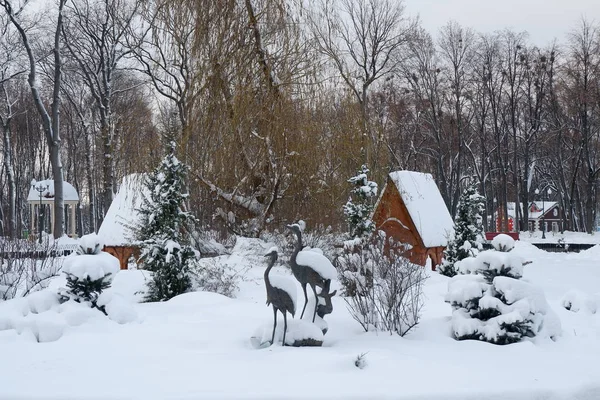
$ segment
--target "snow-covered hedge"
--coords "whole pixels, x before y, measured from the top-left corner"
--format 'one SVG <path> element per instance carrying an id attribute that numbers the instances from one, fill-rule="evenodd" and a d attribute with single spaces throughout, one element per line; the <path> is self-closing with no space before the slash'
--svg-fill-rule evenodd
<path id="1" fill-rule="evenodd" d="M 502 251 L 489 250 L 480 253 L 475 257 L 465 259 L 457 263 L 458 272 L 466 275 L 457 275 L 449 282 L 446 300 L 453 307 L 452 322 L 452 330 L 455 338 L 459 340 L 472 339 L 485 341 L 496 344 L 507 344 L 521 341 L 524 337 L 545 336 L 553 338 L 560 334 L 560 322 L 549 306 L 541 289 L 527 282 L 520 280 L 523 274 L 523 260 L 515 254 L 505 251 L 514 248 L 514 241 L 501 238 L 494 247 Z"/>

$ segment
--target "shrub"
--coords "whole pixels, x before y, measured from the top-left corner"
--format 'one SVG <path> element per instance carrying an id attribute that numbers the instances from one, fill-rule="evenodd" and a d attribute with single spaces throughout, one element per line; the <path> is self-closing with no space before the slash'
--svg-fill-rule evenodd
<path id="1" fill-rule="evenodd" d="M 352 317 L 367 331 L 374 329 L 397 333 L 400 337 L 405 335 L 419 323 L 423 302 L 423 285 L 426 278 L 425 270 L 421 267 L 412 263 L 406 258 L 401 255 L 408 247 L 387 240 L 383 232 L 377 232 L 373 239 L 355 239 L 354 242 L 359 241 L 352 251 L 348 251 L 338 259 L 340 279 L 344 285 L 346 295 L 345 300 Z"/>
<path id="2" fill-rule="evenodd" d="M 63 271 L 67 278 L 67 288 L 59 292 L 62 302 L 72 300 L 81 303 L 85 303 L 106 313 L 103 306 L 98 306 L 97 302 L 100 295 L 105 289 L 109 288 L 115 275 L 119 270 L 120 265 L 118 259 L 111 255 L 101 251 L 103 247 L 96 233 L 81 237 L 75 254 L 66 258 L 63 267 Z"/>
<path id="3" fill-rule="evenodd" d="M 52 278 L 58 275 L 63 258 L 56 242 L 46 240 L 41 243 L 18 239 L 12 239 L 0 238 L 0 300 L 8 300 L 19 297 L 24 297 L 31 293 L 46 288 Z"/>

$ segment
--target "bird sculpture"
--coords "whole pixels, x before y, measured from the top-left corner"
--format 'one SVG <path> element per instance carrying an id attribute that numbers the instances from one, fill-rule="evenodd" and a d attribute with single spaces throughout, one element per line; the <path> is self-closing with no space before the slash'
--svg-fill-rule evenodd
<path id="1" fill-rule="evenodd" d="M 283 315 L 284 321 L 284 328 L 282 345 L 285 346 L 285 341 L 287 329 L 287 313 L 290 313 L 294 318 L 296 310 L 296 286 L 294 282 L 284 277 L 278 276 L 269 277 L 269 275 L 278 257 L 277 248 L 271 248 L 265 256 L 268 258 L 268 266 L 264 274 L 264 280 L 266 288 L 267 296 L 266 304 L 273 306 L 274 322 L 271 344 L 274 343 L 275 334 L 277 323 L 277 313 L 278 309 Z"/>
<path id="2" fill-rule="evenodd" d="M 315 306 L 312 321 L 314 323 L 317 311 L 318 301 L 316 287 L 323 288 L 329 285 L 330 281 L 336 277 L 336 270 L 328 259 L 317 251 L 307 250 L 303 250 L 301 229 L 298 224 L 286 225 L 296 236 L 297 240 L 294 250 L 290 259 L 290 265 L 294 276 L 299 282 L 303 290 L 305 301 L 301 316 L 302 319 L 308 302 L 307 285 L 311 286 L 315 299 Z"/>

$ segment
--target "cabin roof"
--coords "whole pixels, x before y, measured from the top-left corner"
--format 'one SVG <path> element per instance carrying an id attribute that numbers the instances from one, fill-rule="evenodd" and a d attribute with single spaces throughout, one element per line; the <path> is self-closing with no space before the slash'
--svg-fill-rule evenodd
<path id="1" fill-rule="evenodd" d="M 454 229 L 454 223 L 438 188 L 431 174 L 423 173 L 412 171 L 396 171 L 390 173 L 389 177 L 401 197 L 425 247 L 430 247 L 447 246 L 448 240 Z M 391 185 L 386 185 L 386 189 Z"/>

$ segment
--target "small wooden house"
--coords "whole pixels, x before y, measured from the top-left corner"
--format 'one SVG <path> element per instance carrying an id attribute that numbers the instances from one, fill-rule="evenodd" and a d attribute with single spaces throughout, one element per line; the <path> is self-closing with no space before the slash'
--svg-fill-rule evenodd
<path id="1" fill-rule="evenodd" d="M 139 257 L 139 246 L 133 238 L 133 233 L 131 229 L 139 220 L 139 215 L 136 210 L 142 205 L 142 194 L 145 190 L 142 182 L 143 174 L 131 174 L 123 178 L 122 183 L 113 201 L 106 214 L 98 233 L 104 244 L 103 250 L 119 259 L 121 269 L 127 269 L 129 260 L 132 256 L 137 261 Z"/>
<path id="2" fill-rule="evenodd" d="M 399 242 L 413 246 L 405 253 L 413 263 L 425 266 L 430 258 L 433 270 L 442 262 L 443 252 L 453 231 L 454 223 L 432 175 L 413 171 L 398 171 L 390 173 L 386 184 L 375 207 L 372 219 L 378 230 L 382 230 Z"/>

